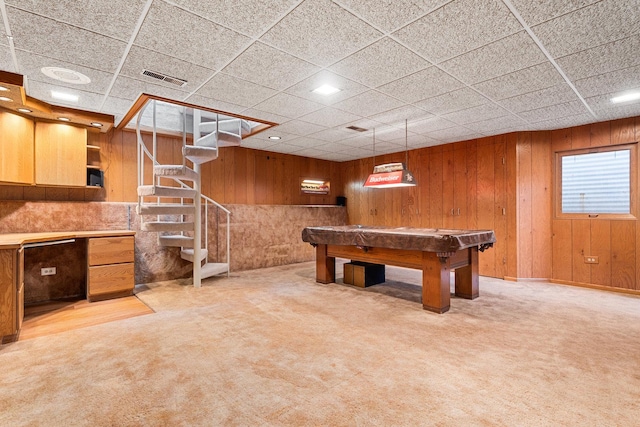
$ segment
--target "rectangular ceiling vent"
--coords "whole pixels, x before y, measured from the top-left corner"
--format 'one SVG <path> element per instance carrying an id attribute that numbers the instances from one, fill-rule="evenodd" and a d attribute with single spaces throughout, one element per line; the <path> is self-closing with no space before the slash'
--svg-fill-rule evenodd
<path id="1" fill-rule="evenodd" d="M 142 72 L 142 75 L 148 76 L 168 83 L 176 86 L 183 87 L 187 84 L 186 80 L 173 77 L 165 75 L 164 74 L 144 69 Z"/>
<path id="2" fill-rule="evenodd" d="M 355 126 L 348 126 L 347 129 L 353 130 L 359 132 L 366 132 L 367 130 L 367 129 Z"/>

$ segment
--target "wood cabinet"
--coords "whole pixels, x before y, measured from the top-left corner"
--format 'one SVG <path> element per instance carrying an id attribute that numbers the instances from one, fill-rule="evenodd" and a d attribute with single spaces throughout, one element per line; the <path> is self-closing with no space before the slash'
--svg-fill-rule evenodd
<path id="1" fill-rule="evenodd" d="M 112 237 L 90 238 L 87 242 L 87 258 L 88 262 L 87 283 L 87 300 L 93 301 L 133 294 L 134 282 L 134 236 L 123 236 L 121 237 Z"/>
<path id="2" fill-rule="evenodd" d="M 34 124 L 32 120 L 9 112 L 0 111 L 0 182 L 14 184 L 34 184 Z"/>
<path id="3" fill-rule="evenodd" d="M 64 124 L 55 123 L 37 122 L 35 126 L 35 184 L 40 185 L 69 186 L 85 187 L 87 171 L 87 129 Z"/>
<path id="4" fill-rule="evenodd" d="M 14 339 L 21 327 L 24 315 L 24 281 L 22 272 L 24 264 L 23 250 L 9 249 L 4 250 L 0 250 L 0 337 L 3 343 Z"/>

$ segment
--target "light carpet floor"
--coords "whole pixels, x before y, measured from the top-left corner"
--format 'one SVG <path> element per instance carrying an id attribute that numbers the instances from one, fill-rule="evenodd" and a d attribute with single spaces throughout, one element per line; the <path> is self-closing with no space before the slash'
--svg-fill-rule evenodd
<path id="1" fill-rule="evenodd" d="M 640 423 L 640 297 L 536 282 L 510 282 L 480 277 L 480 297 L 474 301 L 452 298 L 450 311 L 442 316 L 421 310 L 419 271 L 387 267 L 387 283 L 365 289 L 339 284 L 316 284 L 314 262 L 236 273 L 230 278 L 208 279 L 200 290 L 177 280 L 138 287 L 137 295 L 157 313 L 0 346 L 0 426 L 300 426 L 304 425 L 353 426 L 631 426 Z"/>

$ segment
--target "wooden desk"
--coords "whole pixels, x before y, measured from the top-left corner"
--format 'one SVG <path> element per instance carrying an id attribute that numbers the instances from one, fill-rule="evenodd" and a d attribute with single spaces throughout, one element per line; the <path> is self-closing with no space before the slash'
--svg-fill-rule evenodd
<path id="1" fill-rule="evenodd" d="M 478 252 L 492 246 L 496 239 L 492 230 L 462 230 L 422 229 L 403 227 L 337 226 L 333 227 L 308 227 L 303 230 L 302 238 L 316 247 L 316 281 L 323 283 L 335 282 L 335 258 L 338 257 L 367 262 L 419 269 L 423 271 L 422 296 L 423 309 L 443 314 L 450 309 L 450 271 L 455 269 L 455 295 L 463 298 L 474 299 L 479 296 L 478 267 Z"/>
<path id="2" fill-rule="evenodd" d="M 3 343 L 14 340 L 19 333 L 24 315 L 24 265 L 25 249 L 41 245 L 53 245 L 62 242 L 81 239 L 86 241 L 85 245 L 87 253 L 86 272 L 86 294 L 89 301 L 132 295 L 134 286 L 134 231 L 122 230 L 109 230 L 107 231 L 75 231 L 61 232 L 0 234 L 0 339 Z"/>

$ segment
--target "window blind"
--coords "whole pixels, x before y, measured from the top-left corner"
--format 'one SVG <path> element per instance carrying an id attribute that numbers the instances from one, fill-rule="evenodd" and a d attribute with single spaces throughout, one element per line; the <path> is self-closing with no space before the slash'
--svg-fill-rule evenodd
<path id="1" fill-rule="evenodd" d="M 630 214 L 630 149 L 612 151 L 562 156 L 562 213 L 610 214 Z"/>

